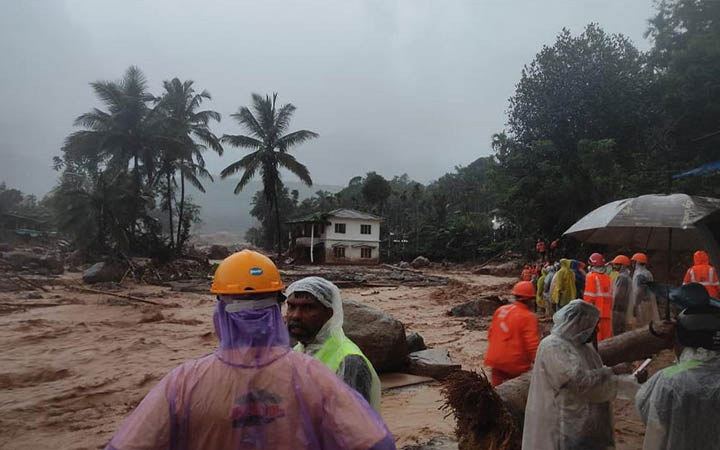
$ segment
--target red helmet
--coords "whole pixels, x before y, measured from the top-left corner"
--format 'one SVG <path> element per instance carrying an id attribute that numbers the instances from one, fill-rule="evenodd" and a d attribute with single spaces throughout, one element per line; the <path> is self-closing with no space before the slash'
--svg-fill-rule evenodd
<path id="1" fill-rule="evenodd" d="M 596 267 L 603 266 L 605 263 L 605 259 L 603 255 L 599 253 L 595 253 L 591 254 L 589 258 L 589 265 L 592 267 Z"/>
<path id="2" fill-rule="evenodd" d="M 512 290 L 512 294 L 518 297 L 525 298 L 532 298 L 536 297 L 535 288 L 531 281 L 520 281 L 514 285 Z"/>

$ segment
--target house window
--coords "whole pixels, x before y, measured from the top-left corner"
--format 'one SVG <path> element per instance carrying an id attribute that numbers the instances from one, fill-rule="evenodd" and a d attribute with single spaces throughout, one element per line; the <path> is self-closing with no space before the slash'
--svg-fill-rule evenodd
<path id="1" fill-rule="evenodd" d="M 361 258 L 365 258 L 368 259 L 372 258 L 372 248 L 361 248 Z"/>
<path id="2" fill-rule="evenodd" d="M 345 234 L 346 230 L 346 224 L 342 223 L 335 223 L 335 233 L 344 234 Z"/>
<path id="3" fill-rule="evenodd" d="M 335 259 L 336 258 L 344 258 L 345 256 L 345 247 L 334 247 L 333 249 Z"/>
<path id="4" fill-rule="evenodd" d="M 361 234 L 366 235 L 370 235 L 371 233 L 371 225 L 361 225 Z"/>

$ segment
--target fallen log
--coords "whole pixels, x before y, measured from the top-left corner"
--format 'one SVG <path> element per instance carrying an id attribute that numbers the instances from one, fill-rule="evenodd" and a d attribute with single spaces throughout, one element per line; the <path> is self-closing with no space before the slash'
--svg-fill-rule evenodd
<path id="1" fill-rule="evenodd" d="M 17 278 L 24 283 L 33 288 L 41 290 L 45 292 L 49 292 L 49 290 L 44 287 L 29 280 L 19 275 L 16 275 Z"/>
<path id="2" fill-rule="evenodd" d="M 154 305 L 160 305 L 160 303 L 128 295 L 115 293 L 94 289 L 70 285 L 67 285 L 68 288 L 82 292 L 98 294 L 106 295 L 126 299 L 132 301 L 137 302 Z"/>
<path id="3" fill-rule="evenodd" d="M 514 450 L 520 448 L 524 415 L 530 385 L 531 371 L 519 377 L 508 381 L 495 388 L 490 396 L 487 386 L 473 386 L 488 382 L 486 377 L 476 374 L 468 375 L 468 371 L 459 371 L 449 377 L 443 384 L 443 391 L 446 401 L 443 408 L 455 416 L 458 426 L 456 431 L 460 450 Z M 630 331 L 603 341 L 599 345 L 598 350 L 605 365 L 610 366 L 624 362 L 632 362 L 647 358 L 665 349 L 672 348 L 675 341 L 674 322 L 651 323 L 647 328 Z M 480 412 L 478 411 L 499 411 L 497 421 L 485 419 L 481 425 L 474 419 Z M 469 403 L 461 400 L 452 393 L 464 390 L 468 392 L 484 393 Z M 508 425 L 507 416 L 512 417 L 512 425 Z M 508 430 L 512 430 L 512 436 L 508 438 Z"/>

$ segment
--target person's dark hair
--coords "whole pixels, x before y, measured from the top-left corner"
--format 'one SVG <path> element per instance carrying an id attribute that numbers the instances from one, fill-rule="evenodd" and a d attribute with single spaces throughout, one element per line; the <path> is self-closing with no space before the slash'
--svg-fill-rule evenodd
<path id="1" fill-rule="evenodd" d="M 678 343 L 683 346 L 697 348 L 704 348 L 708 350 L 720 351 L 720 311 L 713 307 L 709 306 L 700 308 L 688 308 L 682 311 L 678 317 L 677 324 L 677 335 Z"/>

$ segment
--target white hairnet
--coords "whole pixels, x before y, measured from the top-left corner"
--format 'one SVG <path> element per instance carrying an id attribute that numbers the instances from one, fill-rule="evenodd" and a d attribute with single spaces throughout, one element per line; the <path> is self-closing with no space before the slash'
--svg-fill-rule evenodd
<path id="1" fill-rule="evenodd" d="M 593 333 L 599 320 L 600 312 L 595 306 L 583 300 L 577 299 L 572 301 L 553 315 L 554 326 L 551 332 L 552 334 L 571 341 L 578 344 L 585 343 Z"/>
<path id="2" fill-rule="evenodd" d="M 318 301 L 325 306 L 332 309 L 333 313 L 332 317 L 328 320 L 318 333 L 315 340 L 322 343 L 329 335 L 337 330 L 342 331 L 343 321 L 342 297 L 339 288 L 331 282 L 323 278 L 315 276 L 311 276 L 296 281 L 289 285 L 285 292 L 287 297 L 297 292 L 301 292 L 311 294 Z"/>

